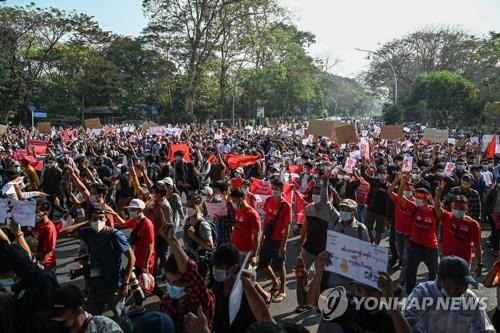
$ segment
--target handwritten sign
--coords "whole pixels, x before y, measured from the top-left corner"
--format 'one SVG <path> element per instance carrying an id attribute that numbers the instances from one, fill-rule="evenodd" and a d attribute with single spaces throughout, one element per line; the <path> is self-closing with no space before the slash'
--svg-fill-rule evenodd
<path id="1" fill-rule="evenodd" d="M 412 166 L 413 158 L 412 156 L 405 156 L 405 157 L 402 164 L 402 172 L 410 172 L 412 170 Z"/>
<path id="2" fill-rule="evenodd" d="M 441 130 L 433 128 L 425 128 L 424 130 L 423 139 L 431 143 L 438 143 L 443 144 L 441 143 L 447 142 L 449 135 L 448 130 Z"/>
<path id="3" fill-rule="evenodd" d="M 333 231 L 328 231 L 326 249 L 331 255 L 331 264 L 325 268 L 327 270 L 345 276 L 359 282 L 373 287 L 378 288 L 377 284 L 379 272 L 387 272 L 388 256 L 388 248 L 380 246 L 364 241 Z"/>
<path id="4" fill-rule="evenodd" d="M 353 124 L 344 124 L 343 126 L 337 127 L 335 129 L 335 138 L 338 143 L 344 143 L 348 142 L 349 143 L 358 141 L 356 130 Z"/>
<path id="5" fill-rule="evenodd" d="M 100 123 L 100 118 L 93 118 L 89 119 L 86 119 L 85 122 L 85 127 L 89 129 L 95 129 L 102 128 L 101 121 Z"/>
<path id="6" fill-rule="evenodd" d="M 353 173 L 353 169 L 357 161 L 358 160 L 349 157 L 346 161 L 344 167 L 344 171 L 347 173 L 351 174 Z"/>
<path id="7" fill-rule="evenodd" d="M 37 129 L 40 133 L 47 134 L 51 134 L 51 123 L 49 122 L 41 122 L 37 124 Z"/>
<path id="8" fill-rule="evenodd" d="M 334 138 L 335 132 L 335 128 L 338 127 L 345 125 L 345 124 L 339 121 L 325 120 L 310 120 L 309 122 L 309 126 L 306 133 L 311 134 L 317 136 L 321 136 L 325 137 Z"/>
<path id="9" fill-rule="evenodd" d="M 261 216 L 265 216 L 264 205 L 265 201 L 271 196 L 269 195 L 255 195 L 256 202 L 255 203 L 255 208 L 259 214 Z"/>
<path id="10" fill-rule="evenodd" d="M 226 204 L 222 203 L 207 203 L 206 201 L 205 205 L 207 212 L 208 215 L 215 218 L 216 217 L 226 216 L 227 215 L 227 211 Z"/>
<path id="11" fill-rule="evenodd" d="M 15 222 L 23 226 L 35 226 L 36 206 L 36 201 L 24 200 L 20 200 L 0 199 L 0 225 L 3 224 L 7 225 L 11 222 Z"/>
<path id="12" fill-rule="evenodd" d="M 451 162 L 447 162 L 445 166 L 444 173 L 445 175 L 450 176 L 452 175 L 455 169 L 455 163 Z"/>
<path id="13" fill-rule="evenodd" d="M 7 126 L 5 125 L 0 125 L 0 135 L 4 135 L 7 131 Z"/>
<path id="14" fill-rule="evenodd" d="M 392 140 L 402 139 L 404 138 L 404 134 L 403 125 L 386 125 L 381 127 L 380 137 L 381 139 Z"/>

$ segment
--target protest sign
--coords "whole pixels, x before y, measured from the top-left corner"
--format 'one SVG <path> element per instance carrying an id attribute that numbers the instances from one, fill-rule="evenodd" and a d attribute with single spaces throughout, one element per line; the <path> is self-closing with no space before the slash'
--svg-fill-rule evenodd
<path id="1" fill-rule="evenodd" d="M 207 214 L 212 217 L 218 217 L 225 216 L 227 215 L 227 211 L 226 204 L 224 203 L 211 203 L 205 202 L 205 206 L 207 210 Z"/>
<path id="2" fill-rule="evenodd" d="M 362 240 L 329 230 L 327 237 L 326 249 L 331 255 L 331 264 L 326 267 L 326 270 L 342 275 L 359 282 L 373 287 L 378 288 L 377 284 L 379 272 L 387 272 L 388 260 L 388 248 L 376 245 Z"/>
<path id="3" fill-rule="evenodd" d="M 353 169 L 357 161 L 358 160 L 349 157 L 346 161 L 344 167 L 344 171 L 347 173 L 351 174 L 353 173 Z"/>
<path id="4" fill-rule="evenodd" d="M 214 134 L 214 140 L 218 140 L 219 141 L 223 139 L 223 134 L 216 134 L 218 133 Z"/>
<path id="5" fill-rule="evenodd" d="M 362 130 L 361 132 L 361 136 L 364 137 L 366 137 L 368 134 L 368 130 Z"/>
<path id="6" fill-rule="evenodd" d="M 0 199 L 0 224 L 8 224 L 11 222 L 15 222 L 23 226 L 35 226 L 36 208 L 36 201 L 26 200 L 22 200 Z"/>
<path id="7" fill-rule="evenodd" d="M 356 130 L 353 124 L 349 124 L 341 126 L 335 128 L 334 133 L 335 131 L 335 139 L 337 143 L 348 143 L 357 142 L 358 140 L 357 133 L 356 135 Z"/>
<path id="8" fill-rule="evenodd" d="M 368 160 L 369 158 L 369 142 L 365 140 L 362 140 L 359 144 L 359 145 L 361 156 L 362 157 Z"/>
<path id="9" fill-rule="evenodd" d="M 412 156 L 405 156 L 405 157 L 402 164 L 402 172 L 410 172 L 412 170 L 412 166 L 413 158 Z"/>
<path id="10" fill-rule="evenodd" d="M 28 155 L 29 154 L 33 151 L 34 148 L 36 154 L 39 155 L 46 155 L 49 143 L 49 141 L 37 140 L 29 140 L 27 144 Z"/>
<path id="11" fill-rule="evenodd" d="M 361 159 L 361 154 L 360 150 L 357 150 L 353 151 L 349 153 L 349 157 L 356 160 Z"/>
<path id="12" fill-rule="evenodd" d="M 255 203 L 255 208 L 260 215 L 263 216 L 265 215 L 264 206 L 265 201 L 271 196 L 269 195 L 255 195 L 256 202 Z"/>
<path id="13" fill-rule="evenodd" d="M 478 144 L 479 142 L 479 138 L 476 136 L 472 137 L 470 137 L 470 143 L 473 144 Z"/>
<path id="14" fill-rule="evenodd" d="M 40 133 L 47 134 L 51 134 L 51 123 L 49 122 L 41 122 L 37 124 L 37 129 Z"/>
<path id="15" fill-rule="evenodd" d="M 447 162 L 445 166 L 444 173 L 445 175 L 450 176 L 452 175 L 455 169 L 455 163 L 451 162 Z"/>
<path id="16" fill-rule="evenodd" d="M 159 136 L 163 136 L 165 133 L 165 128 L 162 126 L 155 126 L 153 127 L 149 127 L 147 131 L 147 134 L 152 136 L 154 135 Z"/>
<path id="17" fill-rule="evenodd" d="M 90 119 L 85 119 L 85 127 L 88 129 L 97 129 L 102 128 L 101 121 L 100 123 L 100 118 L 92 118 Z"/>
<path id="18" fill-rule="evenodd" d="M 424 130 L 423 139 L 431 143 L 438 143 L 443 144 L 441 143 L 447 142 L 449 135 L 448 130 L 441 130 L 433 128 L 425 128 Z"/>
<path id="19" fill-rule="evenodd" d="M 335 132 L 335 128 L 338 127 L 346 125 L 339 121 L 327 120 L 310 120 L 309 122 L 309 126 L 307 130 L 307 134 L 311 134 L 317 136 L 322 136 L 332 138 L 334 138 Z"/>
<path id="20" fill-rule="evenodd" d="M 250 189 L 249 187 L 250 192 L 256 195 L 264 195 L 268 196 L 272 195 L 272 188 L 270 182 L 254 178 L 252 176 L 250 184 Z"/>
<path id="21" fill-rule="evenodd" d="M 456 139 L 454 138 L 448 138 L 448 144 L 455 145 L 456 143 Z"/>
<path id="22" fill-rule="evenodd" d="M 382 139 L 391 140 L 404 139 L 404 134 L 403 125 L 386 125 L 381 127 L 380 132 L 380 138 Z"/>
<path id="23" fill-rule="evenodd" d="M 0 135 L 4 135 L 5 134 L 7 130 L 7 126 L 5 125 L 0 125 Z"/>

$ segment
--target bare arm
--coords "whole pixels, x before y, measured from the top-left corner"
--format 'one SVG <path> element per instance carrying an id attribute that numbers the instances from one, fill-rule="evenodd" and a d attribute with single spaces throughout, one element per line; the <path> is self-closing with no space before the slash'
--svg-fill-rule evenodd
<path id="1" fill-rule="evenodd" d="M 498 279 L 496 279 L 497 274 L 500 269 L 500 261 L 498 260 L 497 260 L 490 270 L 486 276 L 483 281 L 483 285 L 487 288 L 491 288 L 496 287 L 500 284 L 498 284 Z"/>
<path id="2" fill-rule="evenodd" d="M 443 215 L 443 211 L 441 203 L 441 197 L 445 187 L 446 187 L 446 182 L 443 180 L 441 180 L 439 184 L 439 186 L 436 192 L 434 200 L 434 205 L 435 211 L 437 218 L 439 218 Z"/>
<path id="3" fill-rule="evenodd" d="M 89 200 L 90 196 L 90 193 L 86 186 L 83 183 L 75 173 L 73 169 L 69 168 L 70 175 L 73 182 L 79 191 L 83 195 L 86 200 Z"/>
<path id="4" fill-rule="evenodd" d="M 188 262 L 189 258 L 185 252 L 180 245 L 174 234 L 174 230 L 175 226 L 171 222 L 167 222 L 166 213 L 169 213 L 162 207 L 161 211 L 161 215 L 162 225 L 160 229 L 160 234 L 168 243 L 176 261 L 178 267 L 179 273 L 183 274 L 183 273 L 187 272 L 188 266 Z"/>
<path id="5" fill-rule="evenodd" d="M 243 290 L 245 294 L 251 311 L 257 321 L 271 321 L 272 317 L 266 304 L 264 300 L 260 295 L 251 281 L 247 277 L 242 275 L 241 278 L 243 286 Z"/>

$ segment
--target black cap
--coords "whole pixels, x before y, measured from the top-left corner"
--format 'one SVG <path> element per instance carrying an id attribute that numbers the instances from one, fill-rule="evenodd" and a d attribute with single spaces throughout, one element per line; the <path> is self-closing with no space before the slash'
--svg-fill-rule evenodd
<path id="1" fill-rule="evenodd" d="M 70 285 L 61 286 L 56 289 L 54 293 L 53 299 L 53 303 L 51 307 L 49 312 L 49 316 L 51 319 L 55 319 L 60 316 L 68 310 L 73 310 L 81 306 L 83 307 L 84 300 L 84 296 L 82 292 L 79 288 L 74 285 L 68 284 Z"/>
<path id="2" fill-rule="evenodd" d="M 439 275 L 451 278 L 456 284 L 466 285 L 470 284 L 477 285 L 477 281 L 470 275 L 469 264 L 462 258 L 455 256 L 448 256 L 441 259 L 438 270 Z"/>
<path id="3" fill-rule="evenodd" d="M 100 203 L 95 203 L 94 205 L 93 203 L 91 214 L 94 215 L 98 215 L 107 214 L 108 212 L 104 204 Z"/>
<path id="4" fill-rule="evenodd" d="M 220 245 L 215 252 L 212 259 L 214 265 L 222 265 L 231 266 L 235 264 L 239 264 L 239 251 L 233 244 L 227 243 Z"/>

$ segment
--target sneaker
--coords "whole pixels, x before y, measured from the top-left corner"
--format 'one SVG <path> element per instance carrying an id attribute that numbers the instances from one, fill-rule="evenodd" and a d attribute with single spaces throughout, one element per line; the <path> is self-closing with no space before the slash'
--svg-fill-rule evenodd
<path id="1" fill-rule="evenodd" d="M 131 305 L 128 310 L 127 313 L 129 316 L 133 316 L 141 314 L 145 312 L 145 307 L 137 305 Z"/>

